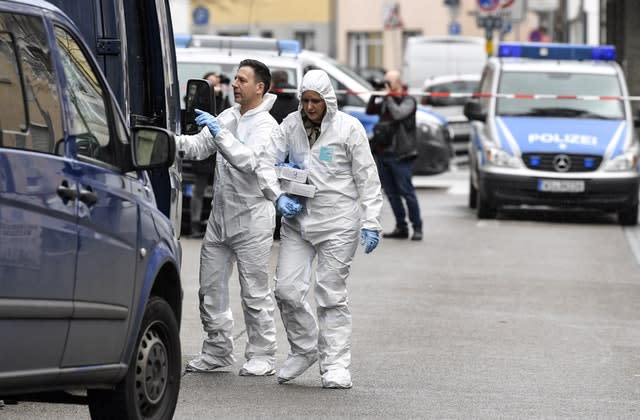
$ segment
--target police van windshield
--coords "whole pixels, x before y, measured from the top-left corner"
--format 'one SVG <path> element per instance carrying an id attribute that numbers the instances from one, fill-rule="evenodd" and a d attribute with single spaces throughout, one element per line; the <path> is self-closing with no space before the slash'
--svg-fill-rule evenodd
<path id="1" fill-rule="evenodd" d="M 575 73 L 513 72 L 504 72 L 501 77 L 498 92 L 502 94 L 523 94 L 550 95 L 553 99 L 543 99 L 501 98 L 497 99 L 496 115 L 557 117 L 599 119 L 624 119 L 624 108 L 622 100 L 600 99 L 562 99 L 557 96 L 622 96 L 621 89 L 618 78 L 614 75 L 584 74 Z"/>

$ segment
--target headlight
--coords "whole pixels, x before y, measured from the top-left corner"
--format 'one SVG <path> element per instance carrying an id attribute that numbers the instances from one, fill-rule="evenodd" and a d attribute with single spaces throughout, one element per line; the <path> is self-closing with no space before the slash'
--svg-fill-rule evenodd
<path id="1" fill-rule="evenodd" d="M 498 167 L 515 168 L 522 168 L 522 162 L 519 158 L 512 156 L 500 149 L 496 148 L 488 148 L 485 152 L 486 161 L 493 165 Z"/>
<path id="2" fill-rule="evenodd" d="M 615 158 L 604 162 L 603 166 L 603 170 L 612 172 L 617 171 L 626 171 L 630 170 L 637 169 L 638 161 L 638 154 L 636 150 L 630 151 L 618 156 Z"/>
<path id="3" fill-rule="evenodd" d="M 447 128 L 440 125 L 434 125 L 422 123 L 419 123 L 417 127 L 417 132 L 419 141 L 426 142 L 430 143 L 435 142 L 442 144 L 446 144 L 448 138 L 445 131 Z"/>
<path id="4" fill-rule="evenodd" d="M 418 124 L 418 128 L 422 134 L 428 136 L 432 136 L 434 135 L 435 127 L 431 127 L 427 124 Z"/>

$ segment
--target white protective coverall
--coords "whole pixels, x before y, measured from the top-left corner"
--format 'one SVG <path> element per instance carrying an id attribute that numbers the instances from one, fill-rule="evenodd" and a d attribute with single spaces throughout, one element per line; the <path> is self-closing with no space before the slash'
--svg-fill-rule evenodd
<path id="1" fill-rule="evenodd" d="M 316 186 L 315 197 L 301 199 L 304 209 L 294 218 L 282 218 L 280 249 L 275 279 L 275 294 L 291 349 L 290 355 L 301 355 L 311 358 L 318 354 L 321 375 L 332 369 L 349 369 L 351 358 L 351 340 L 352 320 L 349 308 L 346 283 L 352 261 L 357 248 L 360 229 L 381 230 L 379 219 L 383 203 L 378 173 L 364 128 L 357 119 L 338 110 L 335 92 L 326 73 L 320 70 L 310 70 L 303 78 L 300 93 L 310 90 L 317 92 L 325 101 L 326 111 L 321 124 L 321 132 L 311 149 L 300 111 L 288 115 L 273 133 L 269 161 L 260 161 L 274 165 L 285 160 L 288 154 L 289 161 L 308 171 L 308 183 Z M 312 277 L 312 261 L 317 256 L 315 292 L 317 311 L 317 324 L 312 309 L 306 300 Z M 275 201 L 282 192 L 273 172 L 264 189 L 265 195 Z"/>
<path id="2" fill-rule="evenodd" d="M 231 365 L 235 360 L 233 353 L 233 320 L 229 302 L 229 281 L 236 259 L 241 289 L 242 306 L 248 338 L 245 354 L 247 360 L 257 357 L 274 364 L 277 347 L 274 317 L 275 307 L 269 285 L 269 261 L 275 225 L 275 207 L 263 194 L 258 183 L 258 156 L 269 142 L 270 134 L 277 124 L 269 112 L 276 99 L 275 95 L 266 93 L 260 106 L 240 115 L 239 104 L 225 110 L 217 117 L 222 129 L 214 139 L 209 130 L 205 127 L 195 136 L 177 136 L 177 150 L 184 150 L 186 159 L 202 160 L 217 151 L 212 207 L 201 251 L 199 296 L 201 321 L 208 336 L 203 343 L 202 353 L 212 362 L 221 366 Z"/>

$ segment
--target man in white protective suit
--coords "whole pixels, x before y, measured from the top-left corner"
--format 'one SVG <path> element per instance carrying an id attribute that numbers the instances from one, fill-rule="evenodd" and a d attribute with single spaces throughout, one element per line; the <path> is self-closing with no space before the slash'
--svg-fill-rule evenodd
<path id="1" fill-rule="evenodd" d="M 254 376 L 273 375 L 275 371 L 276 333 L 274 317 L 275 307 L 269 285 L 269 261 L 275 223 L 275 210 L 271 201 L 265 198 L 259 187 L 258 156 L 269 141 L 270 134 L 277 124 L 269 112 L 277 97 L 268 93 L 271 76 L 268 68 L 261 62 L 249 59 L 241 62 L 232 85 L 236 104 L 215 117 L 205 112 L 197 111 L 196 124 L 207 127 L 194 136 L 177 136 L 177 149 L 185 151 L 185 158 L 201 160 L 217 151 L 212 208 L 201 248 L 199 303 L 201 320 L 206 334 L 200 355 L 188 363 L 186 371 L 208 372 L 234 364 L 235 359 L 233 353 L 233 318 L 229 303 L 229 280 L 236 260 L 241 290 L 242 306 L 248 339 L 245 351 L 246 361 L 239 372 L 240 376 Z"/>
<path id="2" fill-rule="evenodd" d="M 284 383 L 299 376 L 319 359 L 322 386 L 326 388 L 352 388 L 350 369 L 352 321 L 347 292 L 347 280 L 359 237 L 367 254 L 377 246 L 381 229 L 379 219 L 383 203 L 379 178 L 364 128 L 358 120 L 338 110 L 335 92 L 326 73 L 321 70 L 311 70 L 305 74 L 301 85 L 299 110 L 289 114 L 273 133 L 270 152 L 271 160 L 261 160 L 260 165 L 282 165 L 288 156 L 287 165 L 308 170 L 308 183 L 315 186 L 315 195 L 311 198 L 300 199 L 302 210 L 283 214 L 280 248 L 275 278 L 275 294 L 290 345 L 290 351 L 286 362 L 278 372 L 278 383 Z M 273 200 L 283 195 L 274 173 L 266 172 L 268 185 L 262 186 L 266 196 Z M 312 262 L 317 257 L 314 287 L 317 320 L 306 298 L 312 281 Z"/>

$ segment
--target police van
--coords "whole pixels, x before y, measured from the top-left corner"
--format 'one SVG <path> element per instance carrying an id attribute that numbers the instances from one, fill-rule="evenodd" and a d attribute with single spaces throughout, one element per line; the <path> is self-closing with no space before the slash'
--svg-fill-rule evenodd
<path id="1" fill-rule="evenodd" d="M 506 206 L 542 206 L 593 209 L 616 213 L 621 225 L 636 225 L 638 220 L 639 148 L 624 74 L 615 60 L 615 48 L 611 46 L 597 46 L 531 43 L 501 43 L 496 57 L 490 59 L 484 69 L 477 98 L 465 104 L 465 114 L 473 123 L 473 132 L 469 147 L 470 163 L 469 207 L 476 208 L 478 219 L 494 218 L 499 208 Z"/>

